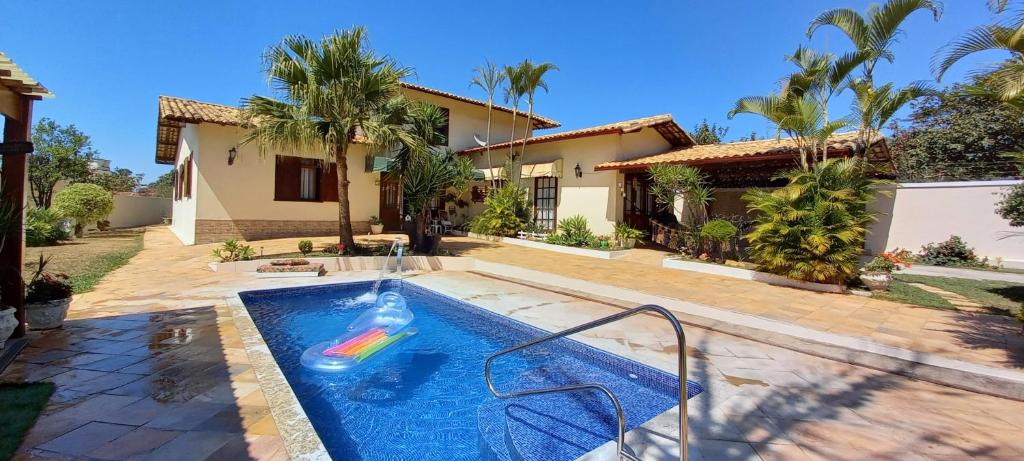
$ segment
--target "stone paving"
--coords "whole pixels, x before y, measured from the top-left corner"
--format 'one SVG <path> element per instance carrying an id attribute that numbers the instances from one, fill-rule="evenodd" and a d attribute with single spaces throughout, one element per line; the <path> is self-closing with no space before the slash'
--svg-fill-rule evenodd
<path id="1" fill-rule="evenodd" d="M 457 254 L 617 286 L 792 323 L 819 330 L 851 336 L 867 338 L 881 343 L 917 351 L 933 353 L 986 365 L 1015 369 L 1024 368 L 1024 336 L 1019 335 L 1020 325 L 1011 317 L 965 312 L 937 310 L 858 296 L 813 292 L 700 273 L 661 268 L 661 261 L 668 253 L 647 249 L 637 249 L 622 259 L 606 260 L 563 254 L 469 238 L 446 238 L 446 246 Z"/>
<path id="2" fill-rule="evenodd" d="M 211 245 L 182 247 L 166 228 L 153 228 L 146 233 L 146 248 L 126 266 L 109 275 L 93 292 L 76 297 L 65 329 L 34 334 L 29 346 L 0 380 L 51 380 L 58 390 L 22 447 L 18 459 L 288 459 L 284 441 L 224 299 L 238 290 L 266 286 L 267 282 L 247 274 L 214 273 L 205 269 Z M 691 327 L 691 377 L 709 386 L 709 393 L 693 400 L 691 452 L 697 460 L 916 459 L 1022 459 L 1024 448 L 1024 403 L 970 393 L 818 358 Z M 756 298 L 758 290 L 731 280 L 653 271 L 653 254 L 636 254 L 651 261 L 601 261 L 460 239 L 451 245 L 464 254 L 529 267 L 539 266 L 578 278 L 608 277 L 606 282 L 643 290 L 675 289 L 673 297 L 706 296 L 717 288 L 717 298 Z M 496 311 L 515 295 L 529 305 L 506 314 L 553 329 L 616 311 L 614 307 L 466 273 L 420 275 L 419 280 Z M 660 343 L 665 325 L 636 317 L 621 327 L 646 334 L 627 340 L 615 330 L 596 330 L 586 341 L 661 367 L 671 366 L 672 345 Z M 768 303 L 807 302 L 801 291 L 768 287 Z M 255 243 L 265 252 L 293 251 L 297 238 Z M 901 305 L 854 298 L 859 309 L 909 309 Z M 341 273 L 323 279 L 288 283 L 322 283 L 341 280 Z M 637 265 L 644 264 L 644 277 L 636 277 Z M 837 302 L 847 297 L 820 295 Z"/>

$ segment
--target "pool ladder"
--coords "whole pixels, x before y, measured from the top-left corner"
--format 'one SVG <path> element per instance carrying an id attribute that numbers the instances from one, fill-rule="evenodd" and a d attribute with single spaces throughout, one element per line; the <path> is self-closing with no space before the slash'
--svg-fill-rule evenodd
<path id="1" fill-rule="evenodd" d="M 588 391 L 598 391 L 606 395 L 615 407 L 617 422 L 617 431 L 616 446 L 619 459 L 640 461 L 635 455 L 626 451 L 625 440 L 625 416 L 620 401 L 610 389 L 600 383 L 584 383 L 512 392 L 502 392 L 495 388 L 491 375 L 491 365 L 496 358 L 513 352 L 614 322 L 642 313 L 649 312 L 657 313 L 669 321 L 675 331 L 678 347 L 677 357 L 678 363 L 679 394 L 678 398 L 679 408 L 679 461 L 687 461 L 688 453 L 687 394 L 688 396 L 685 334 L 680 323 L 670 311 L 658 305 L 643 305 L 619 313 L 608 316 L 561 331 L 547 335 L 495 353 L 488 357 L 485 363 L 485 376 L 488 387 L 494 396 L 504 399 L 543 394 Z"/>

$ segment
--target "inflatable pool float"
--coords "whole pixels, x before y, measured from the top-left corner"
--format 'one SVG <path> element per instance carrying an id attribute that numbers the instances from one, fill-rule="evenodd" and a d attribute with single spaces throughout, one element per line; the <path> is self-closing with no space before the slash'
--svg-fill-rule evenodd
<path id="1" fill-rule="evenodd" d="M 408 327 L 414 316 L 408 308 L 404 299 L 400 294 L 389 291 L 378 296 L 374 307 L 360 315 L 349 325 L 345 334 L 334 339 L 316 344 L 306 350 L 302 355 L 300 361 L 303 366 L 314 371 L 334 373 L 348 370 L 362 363 L 372 356 L 399 341 L 416 333 L 416 329 Z"/>

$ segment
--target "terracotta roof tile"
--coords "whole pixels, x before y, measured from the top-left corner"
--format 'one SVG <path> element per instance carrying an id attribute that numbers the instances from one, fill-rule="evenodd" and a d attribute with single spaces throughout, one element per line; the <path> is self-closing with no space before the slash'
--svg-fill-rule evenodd
<path id="1" fill-rule="evenodd" d="M 670 113 L 652 116 L 600 125 L 586 128 L 555 133 L 532 137 L 527 140 L 527 145 L 577 138 L 616 133 L 620 134 L 638 131 L 644 128 L 654 127 L 671 143 L 675 146 L 692 145 L 694 141 L 674 121 Z M 519 139 L 512 142 L 506 142 L 490 145 L 491 149 L 507 148 L 513 143 L 522 144 L 523 140 Z M 486 147 L 476 147 L 462 151 L 463 155 L 486 151 Z"/>
<path id="2" fill-rule="evenodd" d="M 650 165 L 664 163 L 677 164 L 689 164 L 712 163 L 716 161 L 758 157 L 766 157 L 784 155 L 795 155 L 797 148 L 797 143 L 791 138 L 783 138 L 704 145 L 698 145 L 686 148 L 672 150 L 659 154 L 623 161 L 608 162 L 596 165 L 594 170 L 608 170 L 638 168 L 642 168 Z M 829 149 L 848 151 L 858 146 L 859 140 L 859 131 L 834 134 L 829 140 Z M 881 137 L 871 144 L 883 141 Z"/>
<path id="3" fill-rule="evenodd" d="M 402 87 L 409 89 L 439 96 L 472 104 L 486 107 L 487 103 L 478 99 L 470 98 L 444 91 L 438 90 L 407 82 L 401 82 Z M 561 126 L 559 122 L 553 120 L 533 113 L 532 124 L 536 129 L 553 128 Z M 491 106 L 496 110 L 509 113 L 513 113 L 513 109 L 495 104 Z M 517 114 L 525 118 L 526 114 L 520 110 Z"/>
<path id="4" fill-rule="evenodd" d="M 36 98 L 52 98 L 55 96 L 49 90 L 38 81 L 25 72 L 4 53 L 0 51 L 0 85 L 15 93 Z"/>
<path id="5" fill-rule="evenodd" d="M 187 123 L 211 123 L 237 126 L 241 124 L 241 111 L 236 107 L 168 96 L 159 96 L 159 119 Z"/>

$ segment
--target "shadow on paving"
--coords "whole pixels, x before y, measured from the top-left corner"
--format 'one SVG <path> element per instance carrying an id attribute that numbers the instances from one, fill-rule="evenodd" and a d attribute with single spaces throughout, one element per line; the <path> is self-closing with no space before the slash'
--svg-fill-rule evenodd
<path id="1" fill-rule="evenodd" d="M 222 460 L 267 458 L 282 448 L 273 421 L 237 334 L 220 334 L 217 311 L 211 306 L 176 310 L 67 321 L 63 329 L 44 332 L 33 339 L 18 359 L 0 378 L 5 381 L 53 381 L 57 386 L 56 393 L 22 445 L 20 452 L 42 458 L 68 457 L 102 459 L 215 459 Z M 233 354 L 241 354 L 242 360 L 231 360 Z"/>
<path id="2" fill-rule="evenodd" d="M 974 443 L 978 437 L 987 438 L 985 434 L 975 434 L 973 439 L 964 439 L 962 431 L 977 431 L 955 417 L 909 400 L 894 406 L 890 398 L 878 403 L 890 392 L 913 395 L 906 385 L 918 382 L 897 375 L 850 367 L 850 371 L 832 375 L 825 379 L 806 378 L 801 384 L 775 385 L 755 379 L 741 379 L 739 385 L 724 383 L 715 366 L 701 351 L 708 341 L 703 340 L 690 351 L 690 377 L 708 388 L 707 392 L 691 400 L 689 410 L 690 453 L 699 452 L 702 460 L 799 459 L 905 459 L 913 455 L 954 459 L 977 457 L 999 459 L 1011 452 L 996 439 L 989 438 L 983 443 Z M 933 394 L 960 396 L 964 392 L 935 386 Z"/>

